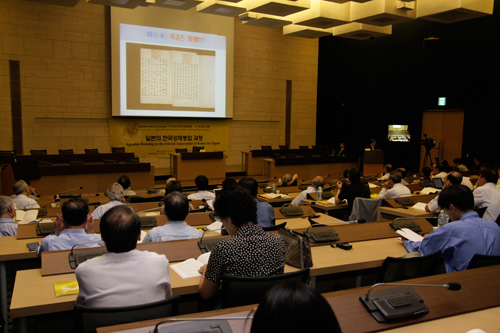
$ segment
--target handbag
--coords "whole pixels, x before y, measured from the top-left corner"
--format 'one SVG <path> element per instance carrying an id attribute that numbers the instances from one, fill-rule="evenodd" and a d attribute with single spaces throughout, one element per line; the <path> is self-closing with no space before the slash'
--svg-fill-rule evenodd
<path id="1" fill-rule="evenodd" d="M 305 234 L 294 231 L 287 228 L 282 228 L 277 232 L 284 238 L 285 244 L 285 262 L 290 265 L 294 267 L 303 269 L 304 268 L 312 267 L 313 265 L 312 257 L 311 252 L 311 246 L 307 236 Z"/>

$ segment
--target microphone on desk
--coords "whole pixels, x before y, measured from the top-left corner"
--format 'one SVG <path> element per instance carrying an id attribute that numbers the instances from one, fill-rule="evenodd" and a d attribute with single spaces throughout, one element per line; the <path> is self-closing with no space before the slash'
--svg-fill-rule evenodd
<path id="1" fill-rule="evenodd" d="M 199 247 L 202 253 L 210 252 L 212 250 L 208 248 L 207 248 L 206 244 L 203 241 L 205 234 L 211 231 L 219 231 L 226 230 L 223 226 L 222 228 L 212 229 L 210 229 L 204 228 L 204 231 L 198 242 Z M 219 237 L 215 237 L 212 239 L 215 239 L 215 242 L 219 241 Z"/>
<path id="2" fill-rule="evenodd" d="M 215 318 L 186 318 L 182 319 L 174 318 L 165 319 L 158 322 L 155 326 L 152 332 L 156 333 L 160 332 L 159 326 L 166 323 L 181 322 L 192 322 L 185 325 L 181 324 L 176 325 L 180 331 L 185 332 L 189 331 L 204 332 L 220 331 L 221 332 L 230 332 L 231 328 L 227 320 L 252 320 L 253 318 L 252 311 L 246 316 L 219 316 Z M 206 322 L 205 324 L 202 322 Z"/>
<path id="3" fill-rule="evenodd" d="M 77 268 L 79 264 L 92 257 L 98 256 L 103 254 L 107 252 L 107 249 L 102 247 L 98 248 L 87 249 L 80 252 L 78 256 L 74 251 L 75 247 L 90 244 L 99 243 L 103 243 L 103 240 L 98 240 L 94 241 L 79 243 L 72 246 L 69 254 L 68 255 L 70 267 L 73 269 Z"/>
<path id="4" fill-rule="evenodd" d="M 348 224 L 365 223 L 366 221 L 366 219 L 360 219 L 348 221 L 329 222 L 325 223 L 319 223 L 315 221 L 309 215 L 308 219 L 311 225 L 308 229 L 312 227 L 326 225 L 337 225 Z"/>
<path id="5" fill-rule="evenodd" d="M 304 234 L 308 237 L 311 242 L 316 243 L 328 243 L 335 242 L 341 240 L 338 234 L 334 228 L 328 228 L 316 230 L 309 230 L 318 226 L 325 226 L 334 225 L 347 224 L 347 222 L 336 222 L 320 223 L 314 222 L 309 216 L 309 220 L 311 224 L 305 231 Z"/>
<path id="6" fill-rule="evenodd" d="M 446 284 L 421 284 L 399 283 L 378 283 L 369 288 L 366 294 L 360 297 L 360 300 L 375 319 L 379 322 L 387 322 L 413 318 L 428 313 L 429 311 L 423 300 L 413 289 L 407 287 L 432 287 L 445 288 L 452 291 L 457 291 L 461 289 L 461 284 L 454 282 L 450 282 Z M 393 288 L 372 292 L 373 289 L 380 286 L 396 286 L 401 288 Z"/>
<path id="7" fill-rule="evenodd" d="M 399 217 L 393 220 L 390 224 L 395 230 L 399 230 L 403 228 L 408 228 L 417 233 L 422 232 L 420 225 L 414 220 L 417 219 L 423 218 L 428 219 L 437 219 L 437 217 L 431 216 L 420 216 L 418 217 Z M 407 222 L 399 222 L 397 221 L 409 221 Z"/>

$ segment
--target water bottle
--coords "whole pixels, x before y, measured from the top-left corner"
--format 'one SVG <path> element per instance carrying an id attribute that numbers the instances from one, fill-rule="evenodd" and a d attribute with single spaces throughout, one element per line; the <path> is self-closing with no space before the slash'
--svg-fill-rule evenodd
<path id="1" fill-rule="evenodd" d="M 56 207 L 59 207 L 60 206 L 60 202 L 61 200 L 59 195 L 56 195 L 55 199 Z"/>
<path id="2" fill-rule="evenodd" d="M 278 186 L 282 186 L 282 182 L 281 178 L 278 178 Z"/>
<path id="3" fill-rule="evenodd" d="M 446 212 L 442 209 L 441 209 L 439 214 L 438 217 L 438 227 L 441 227 L 448 223 L 449 219 L 449 218 Z"/>
<path id="4" fill-rule="evenodd" d="M 319 188 L 318 186 L 317 197 L 317 201 L 321 201 L 322 199 L 322 190 L 323 190 L 321 186 Z"/>
<path id="5" fill-rule="evenodd" d="M 276 185 L 274 182 L 272 185 L 272 190 L 271 191 L 272 193 L 276 193 Z"/>

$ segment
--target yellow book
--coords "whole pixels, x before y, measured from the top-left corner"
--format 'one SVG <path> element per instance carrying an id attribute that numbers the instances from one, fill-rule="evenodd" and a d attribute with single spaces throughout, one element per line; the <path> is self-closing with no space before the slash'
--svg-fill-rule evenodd
<path id="1" fill-rule="evenodd" d="M 78 283 L 75 279 L 71 281 L 67 281 L 54 283 L 54 288 L 56 297 L 68 295 L 78 294 L 79 292 L 79 288 Z"/>

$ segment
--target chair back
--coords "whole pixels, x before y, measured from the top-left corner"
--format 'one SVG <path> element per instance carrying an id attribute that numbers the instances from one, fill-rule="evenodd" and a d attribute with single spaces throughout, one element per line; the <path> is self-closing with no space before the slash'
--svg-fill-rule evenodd
<path id="1" fill-rule="evenodd" d="M 73 154 L 73 149 L 59 149 L 58 151 L 60 155 L 64 155 Z"/>
<path id="2" fill-rule="evenodd" d="M 186 148 L 176 148 L 175 151 L 177 153 L 187 153 L 188 151 L 188 149 Z"/>
<path id="3" fill-rule="evenodd" d="M 204 146 L 193 146 L 193 147 L 192 151 L 195 152 L 199 152 L 205 149 Z"/>
<path id="4" fill-rule="evenodd" d="M 294 272 L 271 276 L 257 277 L 246 277 L 227 275 L 222 279 L 221 300 L 221 304 L 222 308 L 226 308 L 259 303 L 262 297 L 274 286 L 283 283 L 293 281 L 301 283 L 305 283 L 309 280 L 310 268 L 305 268 Z"/>
<path id="5" fill-rule="evenodd" d="M 263 150 L 272 150 L 272 146 L 270 145 L 262 145 L 261 148 Z"/>
<path id="6" fill-rule="evenodd" d="M 94 148 L 92 149 L 84 149 L 85 154 L 98 154 L 99 152 L 98 153 L 98 148 Z"/>
<path id="7" fill-rule="evenodd" d="M 47 155 L 47 151 L 46 149 L 42 149 L 40 150 L 30 150 L 30 154 L 33 155 Z"/>
<path id="8" fill-rule="evenodd" d="M 112 154 L 113 153 L 125 153 L 125 147 L 111 147 Z"/>
<path id="9" fill-rule="evenodd" d="M 376 279 L 376 283 L 385 282 L 391 282 L 403 280 L 446 273 L 444 262 L 441 251 L 439 250 L 431 254 L 425 256 L 421 256 L 404 258 L 387 257 L 384 261 L 379 271 Z"/>
<path id="10" fill-rule="evenodd" d="M 115 325 L 140 321 L 168 317 L 176 315 L 178 311 L 179 300 L 180 296 L 176 295 L 168 299 L 150 303 L 132 306 L 103 308 L 94 308 L 79 304 L 75 304 L 74 308 L 78 326 L 82 327 L 82 332 L 96 332 L 96 329 L 100 327 Z"/>
<path id="11" fill-rule="evenodd" d="M 351 214 L 349 217 L 349 221 L 364 219 L 369 222 L 377 221 L 377 213 L 378 207 L 380 207 L 382 203 L 382 199 L 377 199 L 356 197 L 353 203 Z"/>
<path id="12" fill-rule="evenodd" d="M 470 269 L 483 267 L 495 265 L 500 265 L 500 255 L 491 255 L 475 254 L 472 258 L 467 267 L 467 269 Z"/>

